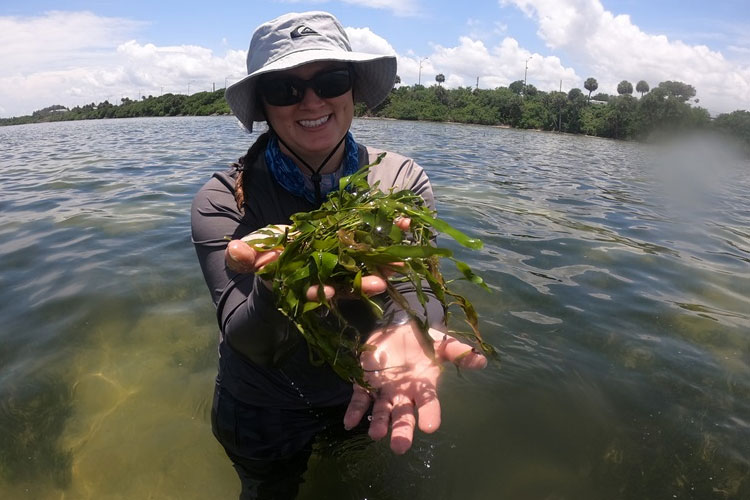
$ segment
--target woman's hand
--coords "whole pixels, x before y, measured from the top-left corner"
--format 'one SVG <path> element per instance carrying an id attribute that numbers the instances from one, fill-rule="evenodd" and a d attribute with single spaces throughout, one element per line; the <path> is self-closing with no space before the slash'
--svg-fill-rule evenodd
<path id="1" fill-rule="evenodd" d="M 254 273 L 259 271 L 264 266 L 276 260 L 281 253 L 282 249 L 276 248 L 266 251 L 261 251 L 248 244 L 253 241 L 268 238 L 270 233 L 283 234 L 291 226 L 285 225 L 269 225 L 265 229 L 251 233 L 239 240 L 233 240 L 229 242 L 225 251 L 225 261 L 228 268 L 233 271 L 239 273 Z"/>
<path id="2" fill-rule="evenodd" d="M 229 242 L 225 251 L 225 259 L 227 267 L 231 270 L 238 273 L 256 273 L 264 266 L 278 259 L 282 249 L 275 249 L 267 251 L 259 251 L 248 245 L 247 241 L 268 237 L 264 234 L 259 234 L 254 237 L 250 235 L 240 240 L 233 240 Z M 362 276 L 362 291 L 366 294 L 371 296 L 383 293 L 386 289 L 386 283 L 385 278 L 373 275 Z M 404 231 L 408 231 L 411 222 L 409 218 L 401 217 L 394 221 L 397 226 Z M 318 285 L 313 285 L 308 289 L 306 296 L 309 301 L 317 301 Z M 336 292 L 332 286 L 324 285 L 324 293 L 327 299 L 333 298 Z M 267 227 L 273 231 L 282 232 L 290 226 L 282 225 L 276 225 Z M 270 282 L 264 281 L 267 286 L 271 288 Z"/>
<path id="3" fill-rule="evenodd" d="M 390 423 L 391 431 L 391 449 L 398 454 L 404 454 L 412 445 L 414 429 L 417 424 L 422 432 L 431 433 L 437 430 L 441 423 L 440 408 L 436 387 L 441 370 L 440 361 L 456 362 L 461 368 L 480 369 L 486 367 L 487 359 L 471 347 L 435 329 L 429 330 L 437 360 L 433 360 L 426 352 L 422 344 L 425 340 L 414 321 L 401 325 L 392 325 L 385 329 L 376 331 L 366 342 L 375 348 L 362 354 L 361 359 L 367 381 L 374 390 L 370 392 L 355 384 L 352 398 L 344 418 L 345 428 L 350 429 L 359 423 L 373 401 L 372 419 L 369 430 L 370 437 L 376 440 L 386 437 Z"/>
<path id="4" fill-rule="evenodd" d="M 229 242 L 225 251 L 225 259 L 227 267 L 231 270 L 238 273 L 254 273 L 260 270 L 264 266 L 276 260 L 282 251 L 275 249 L 264 252 L 256 250 L 242 240 L 233 240 Z"/>

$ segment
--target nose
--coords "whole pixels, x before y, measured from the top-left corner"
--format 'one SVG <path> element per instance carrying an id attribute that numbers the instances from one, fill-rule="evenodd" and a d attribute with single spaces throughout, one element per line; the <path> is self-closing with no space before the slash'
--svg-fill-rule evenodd
<path id="1" fill-rule="evenodd" d="M 303 96 L 303 100 L 300 103 L 301 106 L 306 107 L 315 107 L 319 106 L 323 103 L 323 99 L 318 96 L 313 89 L 308 87 L 306 88 Z"/>

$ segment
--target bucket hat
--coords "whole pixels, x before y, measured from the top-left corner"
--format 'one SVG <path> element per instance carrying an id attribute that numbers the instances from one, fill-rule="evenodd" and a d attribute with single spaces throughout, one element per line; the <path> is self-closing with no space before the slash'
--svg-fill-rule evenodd
<path id="1" fill-rule="evenodd" d="M 315 11 L 301 13 L 289 13 L 263 24 L 257 28 L 252 37 L 247 56 L 247 76 L 226 89 L 225 96 L 231 110 L 248 131 L 252 131 L 253 121 L 265 121 L 265 116 L 256 94 L 256 85 L 259 77 L 268 73 L 287 70 L 312 62 L 322 61 L 350 62 L 354 70 L 353 94 L 355 101 L 362 101 L 371 109 L 384 100 L 393 87 L 396 75 L 396 56 L 354 52 L 344 29 L 335 17 L 325 12 Z"/>

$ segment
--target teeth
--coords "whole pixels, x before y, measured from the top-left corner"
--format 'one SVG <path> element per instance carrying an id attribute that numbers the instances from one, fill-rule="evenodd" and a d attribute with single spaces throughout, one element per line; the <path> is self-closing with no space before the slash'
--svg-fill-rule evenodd
<path id="1" fill-rule="evenodd" d="M 329 118 L 329 115 L 328 115 L 315 120 L 301 120 L 297 122 L 301 125 L 301 126 L 310 128 L 319 126 L 327 122 Z"/>

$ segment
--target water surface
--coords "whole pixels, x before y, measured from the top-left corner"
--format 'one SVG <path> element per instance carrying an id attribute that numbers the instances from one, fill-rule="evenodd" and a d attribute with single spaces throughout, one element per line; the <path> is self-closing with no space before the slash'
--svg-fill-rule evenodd
<path id="1" fill-rule="evenodd" d="M 694 139 L 669 150 L 593 138 L 463 125 L 360 120 L 353 126 L 357 140 L 414 157 L 431 175 L 441 217 L 485 242 L 483 251 L 470 251 L 441 239 L 485 278 L 493 293 L 460 285 L 478 309 L 484 334 L 501 352 L 500 362 L 477 374 L 446 369 L 441 388 L 443 425 L 437 434 L 418 436 L 413 450 L 403 457 L 392 456 L 386 444 L 359 439 L 314 455 L 299 498 L 583 499 L 750 498 L 750 164 Z M 213 310 L 190 243 L 189 208 L 192 197 L 209 176 L 242 155 L 252 140 L 230 116 L 66 122 L 0 128 L 0 424 L 0 498 L 235 498 L 240 483 L 210 432 L 209 411 L 216 361 L 217 332 Z"/>

